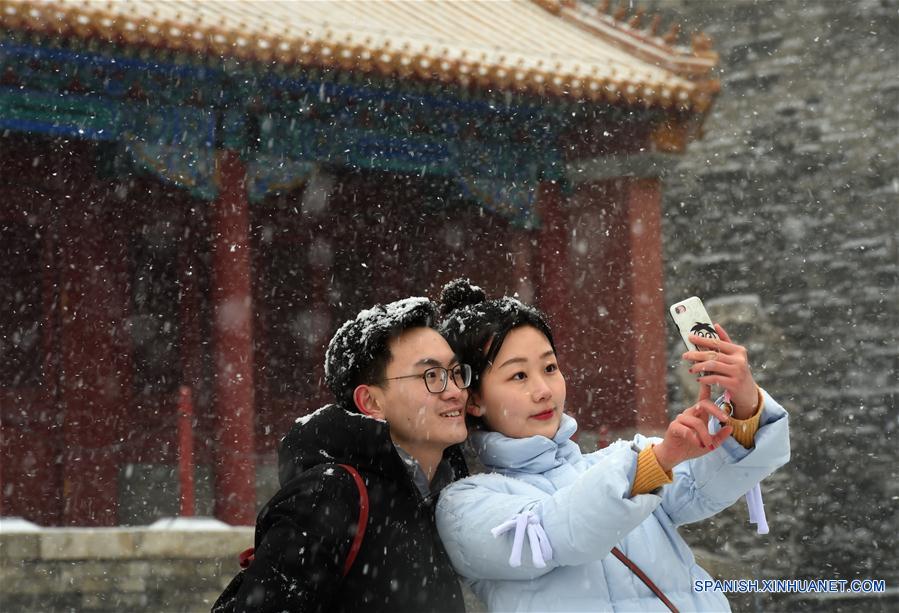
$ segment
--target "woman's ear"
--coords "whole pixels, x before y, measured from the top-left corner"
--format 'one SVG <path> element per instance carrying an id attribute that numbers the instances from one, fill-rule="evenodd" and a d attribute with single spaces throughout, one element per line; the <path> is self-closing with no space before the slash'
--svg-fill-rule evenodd
<path id="1" fill-rule="evenodd" d="M 356 407 L 364 414 L 379 419 L 384 419 L 384 413 L 376 397 L 375 391 L 372 386 L 362 384 L 356 387 L 353 393 L 353 400 Z"/>
<path id="2" fill-rule="evenodd" d="M 477 417 L 483 417 L 486 412 L 481 403 L 481 400 L 478 394 L 472 393 L 470 397 L 469 401 L 466 406 L 466 412 L 470 415 Z"/>

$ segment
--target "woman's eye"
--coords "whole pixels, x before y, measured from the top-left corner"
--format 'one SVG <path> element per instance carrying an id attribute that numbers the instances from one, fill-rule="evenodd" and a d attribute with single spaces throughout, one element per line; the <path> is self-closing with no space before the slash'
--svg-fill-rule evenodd
<path id="1" fill-rule="evenodd" d="M 525 373 L 523 372 L 517 372 L 512 376 L 512 380 L 520 381 L 525 379 L 526 377 Z"/>
<path id="2" fill-rule="evenodd" d="M 553 363 L 546 366 L 546 369 L 545 369 L 547 373 L 552 373 L 558 371 L 558 365 Z"/>

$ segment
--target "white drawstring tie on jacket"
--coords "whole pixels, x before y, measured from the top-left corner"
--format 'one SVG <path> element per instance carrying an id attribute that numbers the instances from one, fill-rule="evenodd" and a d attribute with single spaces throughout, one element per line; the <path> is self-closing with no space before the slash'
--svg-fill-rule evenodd
<path id="1" fill-rule="evenodd" d="M 758 534 L 769 534 L 769 527 L 767 521 L 759 482 L 757 483 L 745 494 L 745 500 L 748 508 L 750 524 L 756 524 Z M 723 395 L 715 404 L 720 407 L 726 403 L 731 404 L 731 395 L 729 390 L 726 390 Z M 718 428 L 713 430 L 717 432 Z"/>
<path id="2" fill-rule="evenodd" d="M 767 522 L 759 483 L 754 486 L 748 491 L 745 497 L 748 506 L 749 516 L 749 520 L 751 524 L 757 524 L 757 534 L 769 534 L 769 527 Z"/>
<path id="3" fill-rule="evenodd" d="M 521 567 L 521 559 L 524 537 L 526 532 L 529 542 L 534 566 L 538 568 L 546 568 L 546 562 L 552 559 L 553 555 L 550 543 L 537 515 L 530 510 L 517 514 L 507 521 L 495 527 L 490 531 L 495 538 L 515 528 L 512 551 L 509 560 L 510 567 Z"/>

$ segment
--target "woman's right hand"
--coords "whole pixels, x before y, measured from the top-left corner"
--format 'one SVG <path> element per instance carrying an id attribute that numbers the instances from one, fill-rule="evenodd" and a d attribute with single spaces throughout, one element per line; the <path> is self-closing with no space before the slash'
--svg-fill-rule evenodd
<path id="1" fill-rule="evenodd" d="M 660 467 L 667 472 L 683 461 L 702 456 L 716 448 L 732 433 L 732 426 L 724 425 L 714 436 L 708 432 L 708 420 L 713 417 L 725 424 L 729 421 L 728 417 L 711 399 L 711 386 L 703 384 L 700 388 L 699 397 L 697 403 L 683 411 L 669 424 L 662 442 L 655 445 L 653 450 Z"/>

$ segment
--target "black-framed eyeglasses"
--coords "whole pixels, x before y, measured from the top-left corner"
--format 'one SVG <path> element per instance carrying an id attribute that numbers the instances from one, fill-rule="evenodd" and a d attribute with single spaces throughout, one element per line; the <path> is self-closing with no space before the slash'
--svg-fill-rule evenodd
<path id="1" fill-rule="evenodd" d="M 470 386 L 472 377 L 472 370 L 470 365 L 466 364 L 458 364 L 449 369 L 438 366 L 429 368 L 422 373 L 389 378 L 383 379 L 386 381 L 410 378 L 419 378 L 423 379 L 429 392 L 436 394 L 442 393 L 446 390 L 450 376 L 458 389 L 465 389 Z"/>

